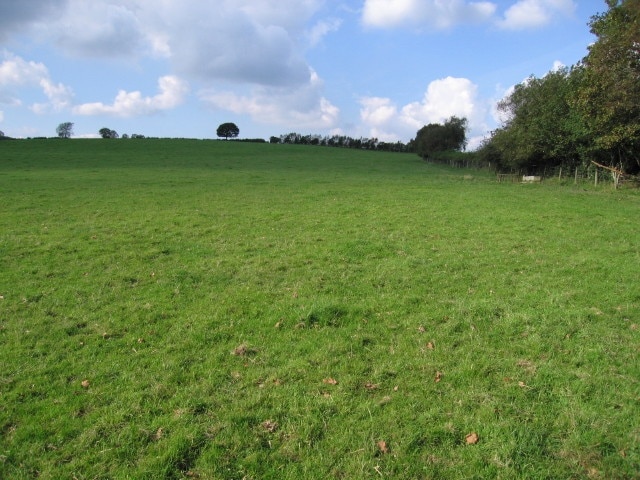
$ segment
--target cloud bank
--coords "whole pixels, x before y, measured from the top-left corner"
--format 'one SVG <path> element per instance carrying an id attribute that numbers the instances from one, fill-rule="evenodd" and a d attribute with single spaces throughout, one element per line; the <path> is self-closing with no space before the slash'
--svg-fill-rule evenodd
<path id="1" fill-rule="evenodd" d="M 440 30 L 449 28 L 460 23 L 470 23 L 487 21 L 496 11 L 496 5 L 490 2 L 470 2 L 459 0 L 451 0 L 447 2 L 436 0 L 365 0 L 362 20 L 365 26 L 384 28 L 411 27 Z"/>
<path id="2" fill-rule="evenodd" d="M 129 117 L 155 114 L 165 110 L 170 110 L 182 104 L 189 88 L 185 82 L 174 76 L 163 76 L 158 81 L 158 85 L 160 93 L 152 97 L 143 97 L 140 91 L 128 92 L 122 90 L 118 93 L 113 103 L 108 106 L 100 102 L 88 103 L 73 107 L 73 113 L 86 116 L 97 115 L 107 115 L 121 117 Z"/>
<path id="3" fill-rule="evenodd" d="M 410 28 L 420 30 L 445 30 L 459 25 L 477 23 L 492 23 L 503 29 L 512 30 L 534 29 L 546 26 L 557 16 L 571 16 L 577 7 L 574 0 L 519 0 L 507 7 L 502 16 L 498 16 L 498 3 L 488 1 L 474 1 L 452 0 L 448 1 L 432 0 L 365 0 L 362 17 L 362 21 L 365 26 L 377 28 Z"/>

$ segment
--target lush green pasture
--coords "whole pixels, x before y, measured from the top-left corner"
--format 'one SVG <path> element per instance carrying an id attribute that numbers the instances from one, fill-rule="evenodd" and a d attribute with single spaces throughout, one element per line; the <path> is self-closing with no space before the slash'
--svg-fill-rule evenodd
<path id="1" fill-rule="evenodd" d="M 182 478 L 240 479 L 373 478 L 627 479 L 640 477 L 640 366 L 638 360 L 640 312 L 640 196 L 637 191 L 573 186 L 497 184 L 490 174 L 424 164 L 417 156 L 324 148 L 179 140 L 0 141 L 0 479 Z"/>

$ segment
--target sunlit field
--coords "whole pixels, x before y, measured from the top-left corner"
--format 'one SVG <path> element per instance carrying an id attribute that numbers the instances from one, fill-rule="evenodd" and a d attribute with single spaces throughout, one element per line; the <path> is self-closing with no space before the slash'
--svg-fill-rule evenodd
<path id="1" fill-rule="evenodd" d="M 615 191 L 609 186 L 497 183 L 492 172 L 435 166 L 414 155 L 329 148 L 191 140 L 50 140 L 0 141 L 0 478 L 233 479 L 372 478 L 637 479 L 640 471 L 640 366 L 638 359 L 640 312 L 640 193 L 630 187 Z"/>

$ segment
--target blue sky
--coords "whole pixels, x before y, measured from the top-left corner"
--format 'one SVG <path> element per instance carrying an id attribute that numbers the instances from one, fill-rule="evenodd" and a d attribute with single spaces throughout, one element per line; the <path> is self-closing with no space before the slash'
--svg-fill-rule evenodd
<path id="1" fill-rule="evenodd" d="M 607 10 L 604 0 L 491 0 L 485 1 L 439 0 L 0 0 L 0 130 L 12 137 L 55 136 L 55 128 L 60 122 L 73 121 L 75 137 L 93 137 L 104 126 L 122 133 L 167 137 L 215 138 L 218 124 L 232 121 L 240 127 L 240 137 L 263 138 L 293 132 L 305 134 L 342 134 L 354 137 L 373 137 L 386 141 L 409 141 L 420 127 L 455 115 L 469 119 L 471 148 L 500 123 L 494 105 L 515 85 L 531 75 L 540 77 L 557 66 L 575 64 L 584 57 L 593 38 L 587 24 L 592 15 Z"/>

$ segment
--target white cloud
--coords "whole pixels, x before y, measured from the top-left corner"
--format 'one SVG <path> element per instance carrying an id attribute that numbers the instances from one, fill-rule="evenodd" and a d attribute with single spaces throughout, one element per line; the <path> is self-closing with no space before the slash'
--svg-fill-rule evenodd
<path id="1" fill-rule="evenodd" d="M 39 83 L 41 79 L 49 77 L 49 72 L 44 64 L 31 61 L 28 62 L 17 56 L 10 54 L 6 54 L 5 59 L 0 66 L 0 88 L 15 85 L 30 85 Z"/>
<path id="2" fill-rule="evenodd" d="M 21 101 L 17 98 L 14 90 L 26 87 L 39 87 L 47 98 L 48 102 L 34 104 L 31 108 L 35 113 L 42 114 L 51 110 L 60 111 L 70 106 L 74 95 L 71 88 L 61 83 L 53 82 L 46 66 L 41 63 L 25 60 L 15 55 L 5 54 L 5 59 L 0 65 L 0 103 L 15 105 L 20 105 Z"/>
<path id="3" fill-rule="evenodd" d="M 429 123 L 437 123 L 442 122 L 454 115 L 467 118 L 472 123 L 482 112 L 478 111 L 477 86 L 465 78 L 446 77 L 430 83 L 422 101 L 412 103 L 403 107 L 401 117 L 404 122 L 417 128 Z"/>
<path id="4" fill-rule="evenodd" d="M 552 22 L 558 15 L 569 16 L 573 14 L 577 5 L 573 0 L 520 0 L 508 8 L 504 14 L 504 18 L 499 21 L 498 25 L 502 28 L 509 30 L 513 30 L 532 29 L 542 27 Z"/>
<path id="5" fill-rule="evenodd" d="M 56 15 L 41 16 L 29 12 L 27 8 L 7 7 L 10 2 L 0 2 L 0 13 L 6 9 L 12 20 L 6 24 L 37 29 L 40 40 L 54 44 L 68 54 L 89 58 L 104 57 L 139 59 L 150 54 L 168 59 L 176 73 L 186 78 L 202 80 L 211 84 L 221 81 L 268 86 L 300 86 L 307 80 L 309 67 L 303 56 L 304 46 L 314 46 L 323 36 L 339 27 L 339 19 L 320 20 L 309 30 L 309 23 L 324 4 L 326 0 L 217 0 L 213 2 L 198 0 L 90 0 L 31 0 L 20 5 L 36 3 L 56 6 Z M 4 24 L 0 15 L 0 30 Z"/>
<path id="6" fill-rule="evenodd" d="M 145 36 L 134 6 L 130 8 L 112 1 L 94 0 L 90 2 L 83 0 L 68 0 L 69 4 L 66 14 L 57 21 L 50 22 L 40 25 L 42 35 L 53 37 L 57 45 L 73 55 L 92 58 L 101 57 L 116 57 L 126 55 L 131 55 L 142 50 Z"/>
<path id="7" fill-rule="evenodd" d="M 467 79 L 447 77 L 430 83 L 422 100 L 408 104 L 400 109 L 391 99 L 378 97 L 367 97 L 360 100 L 361 107 L 360 114 L 362 122 L 368 130 L 367 135 L 386 141 L 406 140 L 414 137 L 417 131 L 423 126 L 430 123 L 442 123 L 452 116 L 464 117 L 469 121 L 470 138 L 480 137 L 485 134 L 488 129 L 486 119 L 489 109 L 488 104 L 481 102 L 478 98 L 477 86 Z"/>
<path id="8" fill-rule="evenodd" d="M 383 28 L 410 27 L 421 29 L 435 29 L 440 30 L 450 28 L 458 24 L 474 23 L 486 21 L 491 18 L 496 9 L 496 4 L 487 1 L 471 2 L 460 0 L 365 0 L 363 11 L 362 21 L 366 26 Z"/>
<path id="9" fill-rule="evenodd" d="M 332 18 L 334 19 L 322 20 L 320 21 L 310 29 L 307 33 L 308 41 L 311 46 L 315 46 L 319 44 L 326 35 L 339 29 L 342 23 L 341 19 Z"/>
<path id="10" fill-rule="evenodd" d="M 152 97 L 143 97 L 140 91 L 127 92 L 123 90 L 119 91 L 113 103 L 109 105 L 99 102 L 82 104 L 73 108 L 73 113 L 80 115 L 109 115 L 121 117 L 129 117 L 154 114 L 164 110 L 172 109 L 180 105 L 188 91 L 188 85 L 182 80 L 175 76 L 164 76 L 159 79 L 158 84 L 160 93 Z"/>
<path id="11" fill-rule="evenodd" d="M 42 78 L 39 83 L 45 94 L 49 99 L 49 103 L 37 103 L 30 107 L 34 113 L 40 114 L 44 114 L 52 110 L 55 111 L 61 111 L 71 106 L 74 95 L 73 91 L 70 87 L 66 86 L 61 83 L 55 84 L 48 78 Z"/>
<path id="12" fill-rule="evenodd" d="M 201 92 L 201 99 L 213 108 L 229 111 L 239 115 L 248 115 L 256 122 L 271 125 L 278 125 L 298 132 L 308 129 L 331 129 L 337 125 L 340 112 L 338 108 L 321 95 L 323 85 L 316 73 L 312 71 L 308 83 L 295 89 L 290 89 L 267 87 L 255 87 L 247 94 L 241 95 L 230 91 L 221 92 L 210 90 Z"/>
<path id="13" fill-rule="evenodd" d="M 169 60 L 179 73 L 210 83 L 222 81 L 245 84 L 276 86 L 299 86 L 307 80 L 309 67 L 302 56 L 298 39 L 302 34 L 313 7 L 313 2 L 296 2 L 292 0 L 253 2 L 233 2 L 226 0 L 217 3 L 189 0 L 179 3 L 166 1 L 161 8 L 154 8 L 154 12 L 144 12 L 150 19 L 149 24 L 153 32 L 164 32 L 164 50 L 170 52 Z"/>

